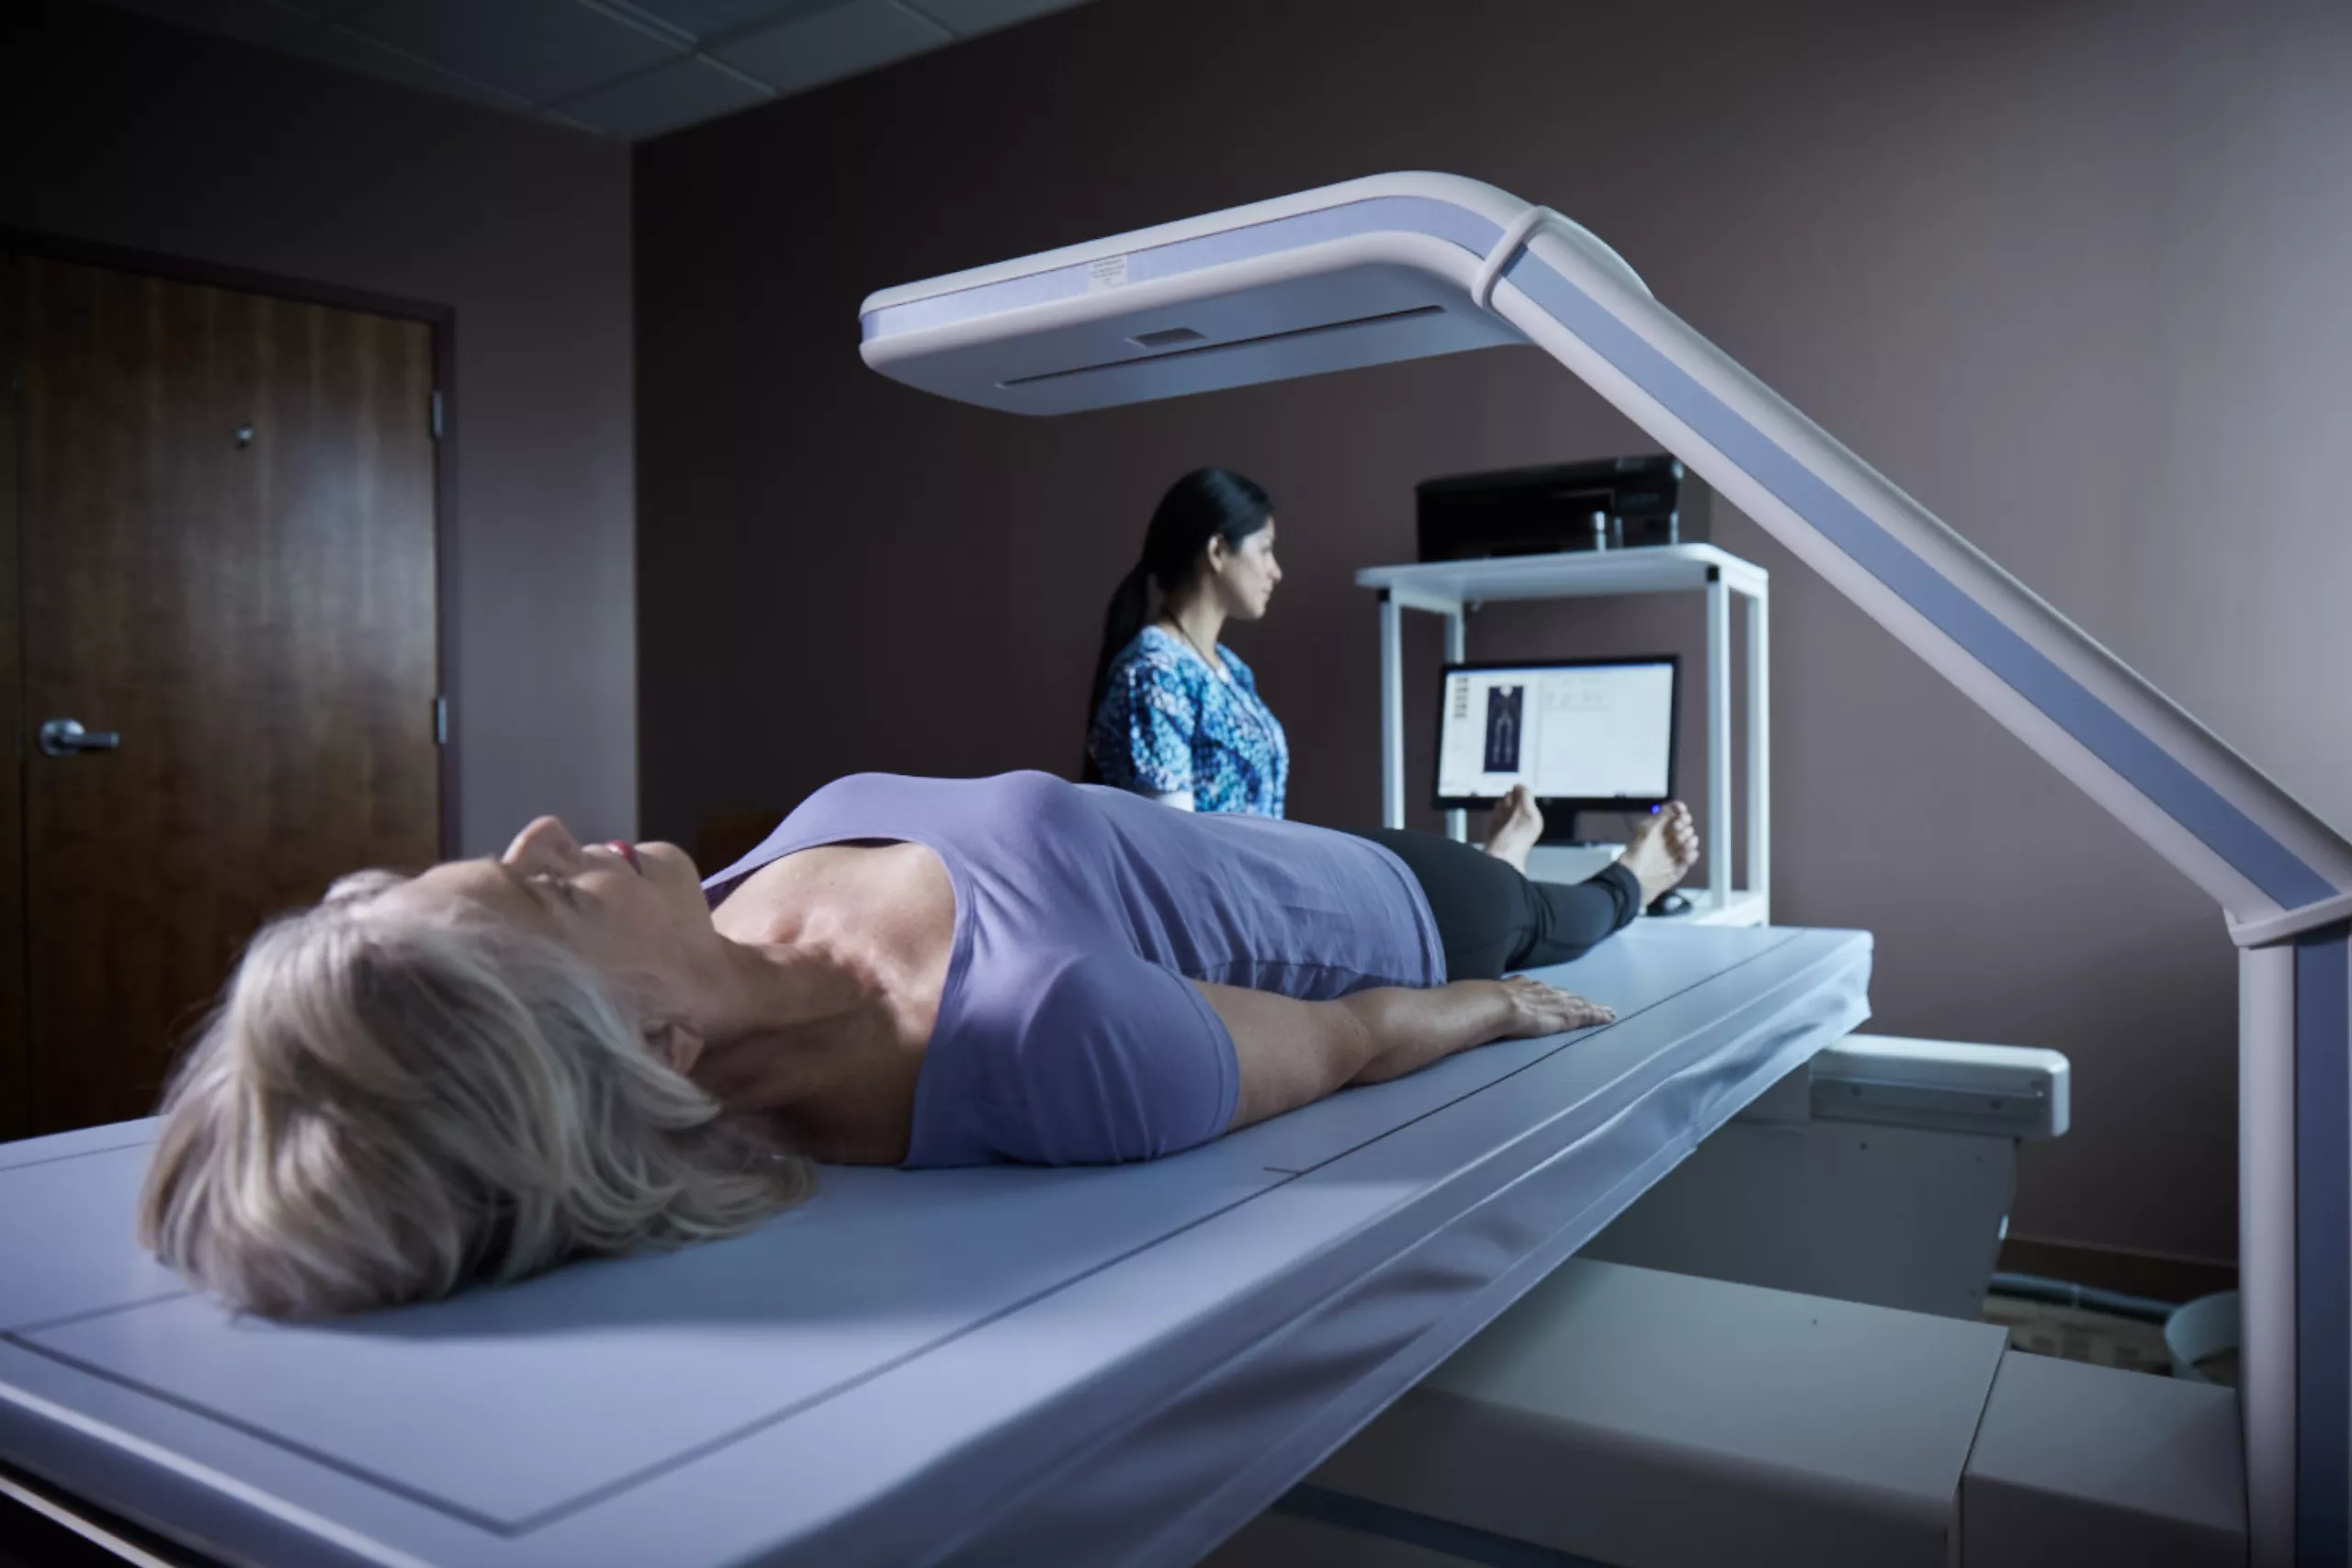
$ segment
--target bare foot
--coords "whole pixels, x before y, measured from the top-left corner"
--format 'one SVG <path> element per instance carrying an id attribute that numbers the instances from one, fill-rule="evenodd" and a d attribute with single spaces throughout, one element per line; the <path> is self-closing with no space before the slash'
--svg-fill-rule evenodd
<path id="1" fill-rule="evenodd" d="M 1544 820 L 1526 785 L 1518 784 L 1492 808 L 1484 852 L 1524 873 L 1528 854 L 1540 838 Z"/>
<path id="2" fill-rule="evenodd" d="M 1637 831 L 1618 862 L 1635 876 L 1641 886 L 1645 908 L 1676 886 L 1699 857 L 1700 839 L 1686 804 L 1674 800 L 1646 820 Z"/>

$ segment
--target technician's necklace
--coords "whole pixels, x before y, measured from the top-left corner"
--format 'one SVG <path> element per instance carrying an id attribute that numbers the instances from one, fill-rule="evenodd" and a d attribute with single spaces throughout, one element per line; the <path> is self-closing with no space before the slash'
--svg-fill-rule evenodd
<path id="1" fill-rule="evenodd" d="M 1237 701 L 1234 705 L 1237 711 L 1244 715 L 1272 752 L 1274 749 L 1271 710 L 1254 691 L 1246 693 L 1233 678 L 1224 661 L 1203 649 L 1180 620 L 1163 612 L 1161 616 L 1237 698 L 1247 697 L 1248 701 Z"/>
<path id="2" fill-rule="evenodd" d="M 1202 647 L 1177 617 L 1163 611 L 1162 617 L 1219 678 L 1231 684 L 1230 671 L 1221 660 Z"/>

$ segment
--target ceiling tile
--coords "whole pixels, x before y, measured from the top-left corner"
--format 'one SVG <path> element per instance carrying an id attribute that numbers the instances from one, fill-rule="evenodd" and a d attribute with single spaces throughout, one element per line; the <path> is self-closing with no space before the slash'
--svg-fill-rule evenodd
<path id="1" fill-rule="evenodd" d="M 452 95 L 475 102 L 509 109 L 528 107 L 518 97 L 476 83 L 334 26 L 320 26 L 281 45 L 286 51 L 332 67 L 366 73 L 406 86 Z"/>
<path id="2" fill-rule="evenodd" d="M 315 19 L 304 11 L 275 0 L 109 0 L 112 5 L 187 28 L 213 33 L 260 45 L 277 45 L 316 26 Z"/>
<path id="3" fill-rule="evenodd" d="M 935 19 L 962 37 L 1006 27 L 1079 4 L 1083 0 L 910 0 L 910 4 L 926 16 Z"/>
<path id="4" fill-rule="evenodd" d="M 771 95 L 708 62 L 691 57 L 560 102 L 553 108 L 567 118 L 615 137 L 637 141 L 769 100 Z"/>
<path id="5" fill-rule="evenodd" d="M 790 20 L 842 4 L 844 0 L 624 0 L 630 9 L 648 14 L 706 42 L 756 29 L 762 26 Z"/>
<path id="6" fill-rule="evenodd" d="M 787 94 L 810 88 L 951 42 L 948 31 L 888 0 L 852 0 L 847 4 L 715 45 L 708 51 Z"/>
<path id="7" fill-rule="evenodd" d="M 650 30 L 570 0 L 378 0 L 351 14 L 344 25 L 469 77 L 539 104 L 565 96 L 680 56 L 680 49 Z"/>

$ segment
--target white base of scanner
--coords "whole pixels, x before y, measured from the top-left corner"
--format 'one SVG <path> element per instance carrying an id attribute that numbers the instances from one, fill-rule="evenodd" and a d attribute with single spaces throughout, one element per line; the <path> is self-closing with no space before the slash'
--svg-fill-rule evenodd
<path id="1" fill-rule="evenodd" d="M 2008 1352 L 1999 1327 L 1577 1258 L 1568 1263 L 1329 1460 L 1300 1488 L 1206 1560 L 1209 1568 L 1555 1568 L 1790 1564 L 1815 1568 L 2043 1568 L 2160 1563 L 2189 1568 L 2245 1562 L 2245 1510 L 2234 1394 L 2228 1390 Z"/>

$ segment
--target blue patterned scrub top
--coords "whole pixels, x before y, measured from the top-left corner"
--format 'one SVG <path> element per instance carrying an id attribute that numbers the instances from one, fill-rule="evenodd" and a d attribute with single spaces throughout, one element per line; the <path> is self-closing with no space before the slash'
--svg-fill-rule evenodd
<path id="1" fill-rule="evenodd" d="M 1089 733 L 1089 751 L 1108 784 L 1144 794 L 1165 795 L 1190 789 L 1198 812 L 1283 817 L 1289 760 L 1286 738 L 1281 725 L 1258 694 L 1250 667 L 1221 644 L 1216 650 L 1227 671 L 1221 675 L 1182 638 L 1156 626 L 1148 626 L 1114 659 L 1103 696 Z"/>

